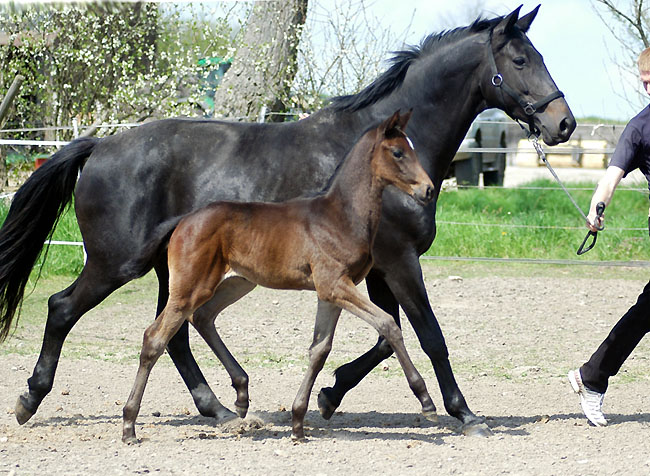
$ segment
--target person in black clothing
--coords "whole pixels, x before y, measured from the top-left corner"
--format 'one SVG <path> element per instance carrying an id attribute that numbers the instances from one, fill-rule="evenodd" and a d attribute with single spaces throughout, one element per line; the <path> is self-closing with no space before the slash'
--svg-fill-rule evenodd
<path id="1" fill-rule="evenodd" d="M 574 391 L 579 394 L 583 412 L 590 422 L 597 426 L 605 426 L 607 421 L 602 411 L 603 398 L 608 386 L 609 377 L 616 375 L 622 365 L 646 333 L 650 332 L 650 281 L 639 296 L 637 301 L 618 322 L 588 361 L 579 368 L 568 373 L 569 381 Z M 596 226 L 602 226 L 602 218 L 597 218 L 596 205 L 601 201 L 608 205 L 620 180 L 630 172 L 638 168 L 645 176 L 650 186 L 650 106 L 647 106 L 627 124 L 620 138 L 605 174 L 599 183 L 592 197 L 587 225 L 590 230 L 597 231 Z M 639 74 L 645 90 L 650 96 L 650 48 L 646 48 L 638 57 Z M 648 224 L 650 230 L 650 210 Z"/>

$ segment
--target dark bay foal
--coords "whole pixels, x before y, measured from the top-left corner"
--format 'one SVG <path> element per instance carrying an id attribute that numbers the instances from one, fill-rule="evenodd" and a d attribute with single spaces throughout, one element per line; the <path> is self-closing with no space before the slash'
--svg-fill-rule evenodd
<path id="1" fill-rule="evenodd" d="M 304 418 L 313 384 L 330 351 L 334 332 L 341 310 L 345 309 L 372 325 L 391 345 L 405 373 L 410 387 L 420 402 L 424 416 L 434 418 L 436 410 L 422 378 L 414 366 L 405 348 L 401 331 L 393 319 L 358 291 L 356 285 L 365 278 L 373 263 L 371 252 L 381 213 L 382 191 L 390 183 L 422 202 L 430 201 L 434 195 L 433 184 L 421 165 L 404 132 L 411 113 L 400 115 L 399 110 L 377 127 L 366 132 L 348 154 L 323 195 L 277 203 L 215 202 L 183 218 L 173 232 L 168 244 L 169 299 L 165 308 L 145 332 L 139 367 L 133 388 L 123 411 L 123 442 L 136 442 L 135 422 L 150 371 L 170 340 L 185 321 L 189 321 L 225 364 L 234 362 L 223 345 L 214 326 L 215 315 L 196 312 L 199 307 L 222 292 L 228 294 L 222 301 L 231 304 L 238 297 L 220 287 L 226 276 L 234 273 L 251 283 L 278 289 L 316 290 L 318 304 L 309 367 L 292 406 L 292 438 L 304 439 Z M 244 402 L 238 397 L 238 405 L 244 414 L 248 406 L 246 393 Z"/>

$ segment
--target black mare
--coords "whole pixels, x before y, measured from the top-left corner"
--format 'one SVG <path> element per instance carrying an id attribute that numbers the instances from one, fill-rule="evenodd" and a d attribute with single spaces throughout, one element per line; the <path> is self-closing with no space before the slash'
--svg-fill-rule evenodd
<path id="1" fill-rule="evenodd" d="M 156 121 L 110 137 L 79 139 L 58 152 L 29 178 L 16 195 L 0 234 L 0 337 L 6 337 L 23 296 L 25 283 L 45 240 L 60 213 L 75 193 L 76 212 L 88 259 L 79 277 L 66 289 L 50 297 L 47 322 L 40 356 L 28 384 L 29 391 L 17 399 L 16 416 L 20 424 L 28 421 L 51 389 L 63 342 L 79 318 L 121 286 L 155 268 L 160 284 L 157 314 L 161 312 L 168 298 L 168 275 L 164 240 L 157 226 L 171 217 L 182 215 L 216 200 L 279 201 L 321 190 L 359 134 L 397 109 L 414 109 L 407 131 L 437 192 L 454 155 L 476 115 L 487 108 L 497 107 L 538 131 L 549 146 L 568 140 L 576 122 L 544 65 L 542 58 L 525 35 L 538 10 L 519 18 L 519 8 L 507 16 L 473 22 L 470 26 L 429 36 L 420 45 L 397 53 L 389 69 L 358 94 L 337 99 L 329 106 L 298 122 L 283 124 L 253 124 L 175 119 Z M 454 378 L 441 328 L 431 309 L 422 279 L 419 257 L 434 240 L 436 200 L 425 206 L 392 187 L 385 191 L 382 217 L 373 252 L 376 263 L 366 280 L 370 298 L 399 322 L 398 307 L 403 308 L 436 372 L 447 412 L 461 421 L 466 433 L 486 433 L 490 430 L 470 410 Z M 192 356 L 186 323 L 167 347 L 201 414 L 226 420 L 234 415 L 218 402 Z M 381 338 L 369 352 L 337 370 L 335 386 L 323 389 L 318 402 L 324 417 L 329 418 L 347 391 L 393 351 Z M 247 375 L 236 365 L 229 369 L 239 396 L 247 397 Z M 210 301 L 199 312 L 216 313 L 224 306 Z M 251 286 L 233 286 L 233 294 L 245 293 Z"/>

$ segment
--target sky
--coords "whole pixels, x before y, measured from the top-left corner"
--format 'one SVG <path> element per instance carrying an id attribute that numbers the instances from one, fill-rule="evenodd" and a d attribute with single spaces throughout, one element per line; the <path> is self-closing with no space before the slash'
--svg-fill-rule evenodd
<path id="1" fill-rule="evenodd" d="M 521 13 L 525 15 L 541 3 L 541 8 L 528 34 L 533 44 L 543 56 L 548 69 L 559 88 L 564 94 L 575 116 L 580 119 L 589 116 L 627 121 L 648 104 L 646 96 L 637 94 L 643 89 L 635 75 L 620 72 L 611 56 L 617 53 L 618 43 L 594 10 L 594 0 L 363 0 L 382 25 L 394 32 L 406 32 L 406 44 L 417 44 L 428 34 L 459 26 L 465 26 L 473 21 L 478 13 L 476 6 L 481 4 L 485 18 L 506 14 L 523 4 Z M 341 0 L 309 0 L 323 4 L 341 4 Z M 213 0 L 204 0 L 191 3 L 220 3 Z M 237 0 L 225 0 L 227 4 Z M 181 6 L 188 2 L 179 1 Z M 387 51 L 386 60 L 391 56 Z M 625 4 L 630 0 L 618 3 Z"/>
<path id="2" fill-rule="evenodd" d="M 547 67 L 559 88 L 564 93 L 570 107 L 576 117 L 596 116 L 603 118 L 627 121 L 647 104 L 643 96 L 637 96 L 642 87 L 636 77 L 622 74 L 610 57 L 616 49 L 616 40 L 595 12 L 592 0 L 483 0 L 486 18 L 509 13 L 523 3 L 522 16 L 541 4 L 541 8 L 528 34 L 532 43 L 543 56 Z M 441 18 L 458 22 L 455 26 L 463 26 L 471 22 L 473 18 L 466 18 L 471 10 L 468 5 L 477 4 L 476 0 L 406 0 L 399 2 L 392 0 L 376 0 L 373 4 L 377 17 L 396 31 L 404 31 L 412 20 L 406 43 L 417 44 L 427 34 L 449 28 L 441 25 Z M 634 100 L 633 105 L 624 99 L 625 94 Z"/>

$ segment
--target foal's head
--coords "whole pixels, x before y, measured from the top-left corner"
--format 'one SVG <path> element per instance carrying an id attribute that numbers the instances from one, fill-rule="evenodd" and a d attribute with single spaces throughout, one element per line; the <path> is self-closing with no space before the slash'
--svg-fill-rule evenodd
<path id="1" fill-rule="evenodd" d="M 434 187 L 429 176 L 422 167 L 410 140 L 404 132 L 412 111 L 400 115 L 399 109 L 378 127 L 372 160 L 373 171 L 376 176 L 390 184 L 394 185 L 423 203 L 429 203 L 434 197 Z"/>

